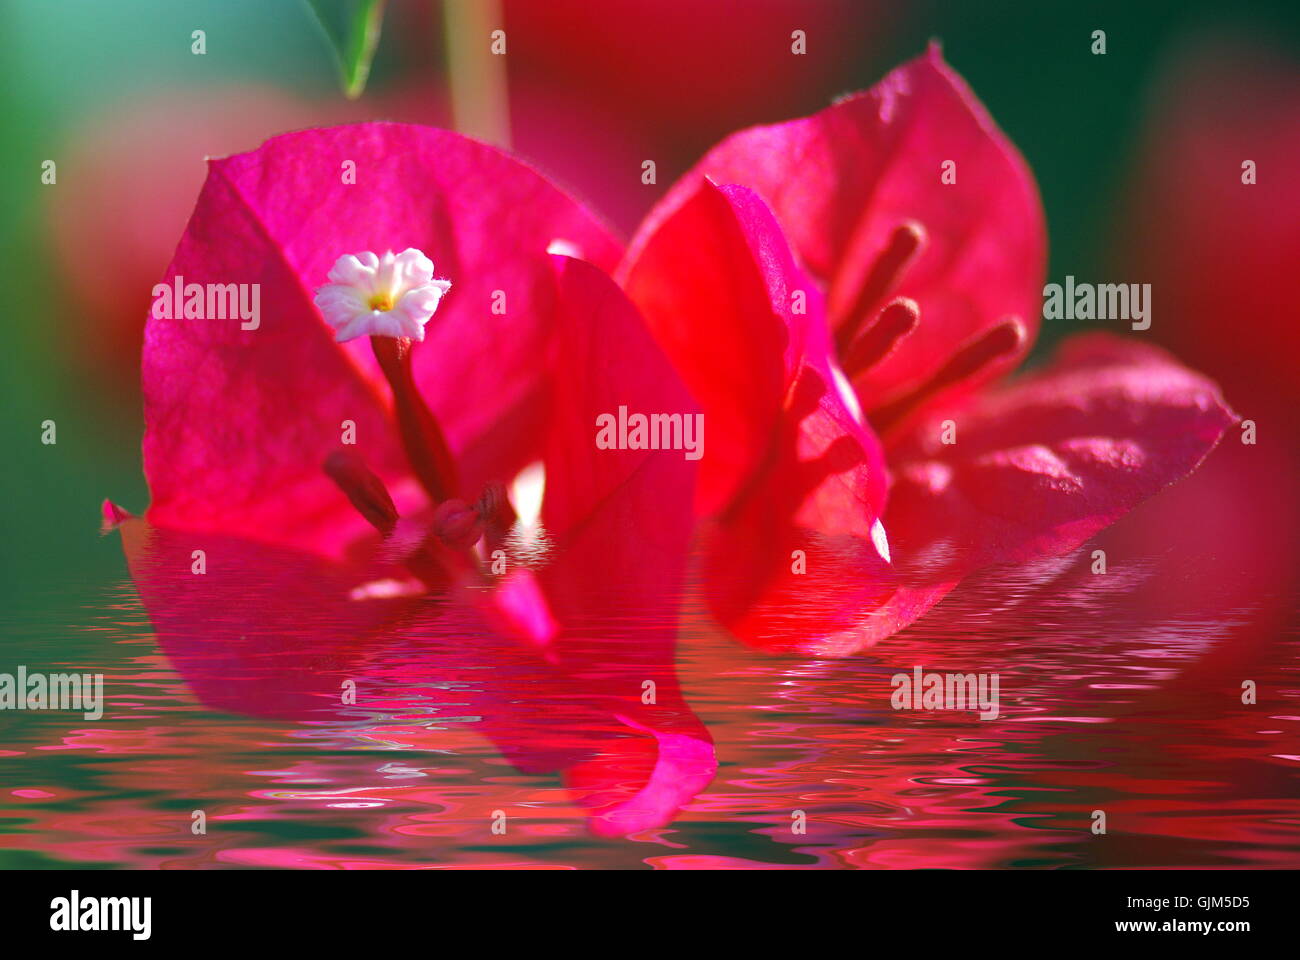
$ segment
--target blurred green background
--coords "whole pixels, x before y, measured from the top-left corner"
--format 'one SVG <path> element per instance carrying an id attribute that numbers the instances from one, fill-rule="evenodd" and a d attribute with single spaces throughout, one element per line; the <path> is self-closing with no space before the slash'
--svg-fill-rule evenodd
<path id="1" fill-rule="evenodd" d="M 186 190 L 197 191 L 202 159 L 182 121 L 202 126 L 214 101 L 221 105 L 210 136 L 220 141 L 223 124 L 246 120 L 223 149 L 247 149 L 277 129 L 255 130 L 256 122 L 288 128 L 337 119 L 390 116 L 447 120 L 439 4 L 391 2 L 370 85 L 358 104 L 344 103 L 324 35 L 299 0 L 229 0 L 189 3 L 135 0 L 9 0 L 0 12 L 0 95 L 4 107 L 0 138 L 0 282 L 6 302 L 3 368 L 3 600 L 9 610 L 35 587 L 102 581 L 124 569 L 116 539 L 97 537 L 100 501 L 106 496 L 138 512 L 148 503 L 138 455 L 142 426 L 131 355 L 148 304 L 150 256 L 161 276 L 167 259 L 139 236 L 157 218 L 140 205 L 153 197 L 153 183 L 118 188 L 175 155 L 186 157 Z M 639 61 L 618 48 L 638 40 L 620 11 L 652 16 L 676 6 L 689 25 L 691 4 L 590 4 L 585 24 L 568 5 L 540 2 L 504 5 L 517 148 L 579 190 L 626 176 L 609 169 L 623 136 L 631 156 L 651 145 L 660 158 L 661 189 L 704 147 L 738 126 L 813 110 L 837 94 L 870 84 L 935 38 L 1027 158 L 1042 189 L 1050 229 L 1052 275 L 1098 273 L 1118 227 L 1116 210 L 1141 132 L 1149 90 L 1170 57 L 1194 38 L 1245 33 L 1297 54 L 1300 5 L 1291 0 L 1251 5 L 1179 1 L 1075 4 L 990 2 L 891 4 L 727 4 L 739 31 L 773 29 L 778 38 L 810 18 L 837 24 L 842 8 L 850 11 L 826 53 L 826 32 L 811 31 L 809 57 L 818 60 L 814 79 L 771 96 L 767 66 L 757 56 L 745 91 L 714 97 L 711 85 L 734 66 L 707 74 L 673 73 L 674 47 L 650 54 L 693 98 L 648 106 L 635 73 Z M 577 71 L 552 75 L 557 53 L 599 47 L 630 72 L 599 86 L 628 91 L 627 103 L 580 109 L 594 85 Z M 130 281 L 126 321 L 110 306 L 93 305 L 97 266 L 122 273 L 114 264 L 137 245 L 146 264 Z M 623 227 L 654 198 L 647 192 L 614 203 L 611 216 Z M 150 128 L 151 105 L 161 96 L 174 110 Z M 1107 56 L 1090 54 L 1092 30 L 1107 31 Z M 58 161 L 58 184 L 41 184 L 41 162 Z M 191 54 L 191 31 L 206 30 L 206 55 Z M 57 445 L 41 444 L 41 422 L 57 422 Z M 546 44 L 551 57 L 530 56 L 529 43 Z M 185 221 L 167 220 L 173 246 Z M 565 139 L 577 144 L 563 163 Z"/>

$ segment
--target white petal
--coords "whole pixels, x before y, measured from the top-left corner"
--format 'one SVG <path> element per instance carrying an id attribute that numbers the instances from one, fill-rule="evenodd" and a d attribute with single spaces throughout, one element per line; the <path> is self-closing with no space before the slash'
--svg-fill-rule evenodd
<path id="1" fill-rule="evenodd" d="M 429 283 L 433 278 L 434 265 L 431 260 L 420 251 L 413 248 L 408 248 L 395 257 L 393 267 L 394 277 L 400 288 L 407 289 Z"/>
<path id="2" fill-rule="evenodd" d="M 328 279 L 337 284 L 344 284 L 360 288 L 369 286 L 373 281 L 374 275 L 379 262 L 375 254 L 368 251 L 357 255 L 344 255 L 338 259 L 328 274 Z"/>
<path id="3" fill-rule="evenodd" d="M 402 312 L 421 323 L 427 322 L 435 312 L 443 295 L 444 290 L 430 284 L 410 290 L 403 295 L 396 305 L 394 309 Z"/>
<path id="4" fill-rule="evenodd" d="M 325 319 L 332 327 L 341 328 L 358 316 L 368 312 L 368 308 L 362 294 L 354 287 L 334 283 L 321 288 L 317 293 L 315 301 Z"/>

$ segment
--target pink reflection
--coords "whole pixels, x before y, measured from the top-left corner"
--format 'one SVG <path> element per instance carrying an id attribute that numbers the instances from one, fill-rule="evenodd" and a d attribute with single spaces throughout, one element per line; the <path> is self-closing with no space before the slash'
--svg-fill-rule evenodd
<path id="1" fill-rule="evenodd" d="M 189 689 L 224 692 L 223 709 L 213 710 L 157 665 L 137 606 L 111 613 L 112 636 L 126 648 L 106 682 L 118 705 L 98 726 L 51 714 L 9 741 L 19 770 L 35 771 L 57 755 L 89 775 L 10 776 L 2 816 L 22 823 L 0 839 L 3 848 L 73 862 L 168 868 L 259 866 L 335 869 L 637 867 L 661 868 L 980 868 L 1013 866 L 1294 866 L 1300 799 L 1294 750 L 1300 715 L 1294 640 L 1280 642 L 1253 670 L 1263 695 L 1251 710 L 1196 668 L 1216 644 L 1226 622 L 1159 621 L 1131 605 L 1133 585 L 1090 597 L 1086 555 L 1071 566 L 984 584 L 985 596 L 952 596 L 952 624 L 911 629 L 874 657 L 835 662 L 779 658 L 740 649 L 693 618 L 681 623 L 680 686 L 660 697 L 658 722 L 615 708 L 623 683 L 656 662 L 652 654 L 612 668 L 601 637 L 573 644 L 567 667 L 477 629 L 471 614 L 428 610 L 404 621 L 388 641 L 349 651 L 313 685 L 305 672 L 277 698 L 246 651 L 158 636 Z M 712 781 L 684 797 L 665 825 L 605 839 L 591 817 L 653 800 L 659 740 L 707 723 L 720 766 Z M 935 670 L 999 670 L 1003 676 L 1005 716 L 988 723 L 957 712 L 893 711 L 889 705 L 889 675 L 918 663 Z M 970 616 L 994 596 L 1008 605 L 972 636 Z M 351 670 L 358 682 L 357 705 L 337 703 L 335 678 Z M 1090 833 L 1090 812 L 1101 806 L 1110 818 L 1108 836 Z M 207 834 L 190 832 L 194 809 L 207 811 Z M 507 812 L 507 834 L 490 832 L 497 810 Z M 268 649 L 268 663 L 281 663 L 292 643 Z M 807 832 L 791 832 L 794 810 L 807 814 Z M 659 623 L 633 629 L 645 643 Z M 698 721 L 677 712 L 688 701 Z"/>

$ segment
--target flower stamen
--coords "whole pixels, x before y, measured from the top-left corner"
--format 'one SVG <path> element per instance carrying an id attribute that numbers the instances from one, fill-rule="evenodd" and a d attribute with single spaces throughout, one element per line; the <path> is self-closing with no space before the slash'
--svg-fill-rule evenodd
<path id="1" fill-rule="evenodd" d="M 919 308 L 914 300 L 899 297 L 886 305 L 871 324 L 859 330 L 854 339 L 840 355 L 842 369 L 850 381 L 868 370 L 889 355 L 900 340 L 914 330 L 919 322 Z"/>
<path id="2" fill-rule="evenodd" d="M 382 480 L 371 471 L 360 456 L 349 451 L 338 450 L 328 456 L 323 465 L 324 471 L 344 493 L 360 514 L 384 536 L 390 535 L 398 522 L 399 516 L 388 491 Z"/>
<path id="3" fill-rule="evenodd" d="M 926 383 L 900 398 L 873 410 L 869 414 L 872 425 L 881 433 L 886 432 L 926 401 L 943 391 L 973 377 L 1020 349 L 1029 335 L 1020 317 L 1006 317 L 994 326 L 976 335 L 966 342 Z"/>
<path id="4" fill-rule="evenodd" d="M 837 351 L 843 356 L 867 320 L 874 315 L 876 307 L 896 285 L 903 272 L 913 261 L 925 243 L 926 235 L 924 228 L 916 221 L 906 221 L 894 229 L 883 247 L 875 256 L 860 283 L 849 307 L 833 319 Z"/>

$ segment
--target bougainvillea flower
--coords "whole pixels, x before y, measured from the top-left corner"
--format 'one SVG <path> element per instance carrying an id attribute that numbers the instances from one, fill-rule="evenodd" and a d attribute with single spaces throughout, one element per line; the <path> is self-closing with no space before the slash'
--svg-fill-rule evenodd
<path id="1" fill-rule="evenodd" d="M 714 523 L 708 559 L 713 610 L 739 637 L 764 646 L 840 654 L 862 648 L 914 621 L 971 571 L 998 561 L 1022 561 L 1072 548 L 1199 463 L 1233 419 L 1214 384 L 1146 345 L 1094 336 L 1067 341 L 1052 364 L 1019 380 L 1001 382 L 1027 352 L 1037 331 L 1045 245 L 1042 211 L 1028 167 L 934 47 L 875 86 L 806 119 L 739 132 L 715 148 L 664 198 L 636 236 L 618 275 L 728 447 L 705 464 L 696 508 Z"/>
<path id="2" fill-rule="evenodd" d="M 284 135 L 249 153 L 215 161 L 164 285 L 259 284 L 260 323 L 151 314 L 144 344 L 145 466 L 153 501 L 144 520 L 107 505 L 105 518 L 123 531 L 130 565 L 163 646 L 209 702 L 238 708 L 269 685 L 284 684 L 290 696 L 265 699 L 289 717 L 336 708 L 340 674 L 366 673 L 385 644 L 410 643 L 411 630 L 448 604 L 480 625 L 470 636 L 510 638 L 535 662 L 527 684 L 539 698 L 577 699 L 586 715 L 563 762 L 603 832 L 630 832 L 662 823 L 710 779 L 715 762 L 707 734 L 682 701 L 673 674 L 674 613 L 692 525 L 693 463 L 672 452 L 597 449 L 591 435 L 596 415 L 621 406 L 691 412 L 693 404 L 628 301 L 605 272 L 619 250 L 599 223 L 535 172 L 502 153 L 447 132 L 399 124 L 367 124 Z M 511 721 L 522 688 L 492 687 L 480 696 L 487 731 L 510 730 L 507 757 L 554 756 L 547 730 Z M 544 476 L 539 529 L 525 537 L 516 522 L 521 477 L 537 474 Z M 599 671 L 594 650 L 608 661 L 627 653 L 634 676 Z M 600 614 L 612 609 L 647 625 L 614 631 Z M 201 669 L 228 646 L 239 668 Z M 587 262 L 546 252 L 553 247 L 579 252 Z M 251 648 L 248 637 L 275 638 Z"/>

